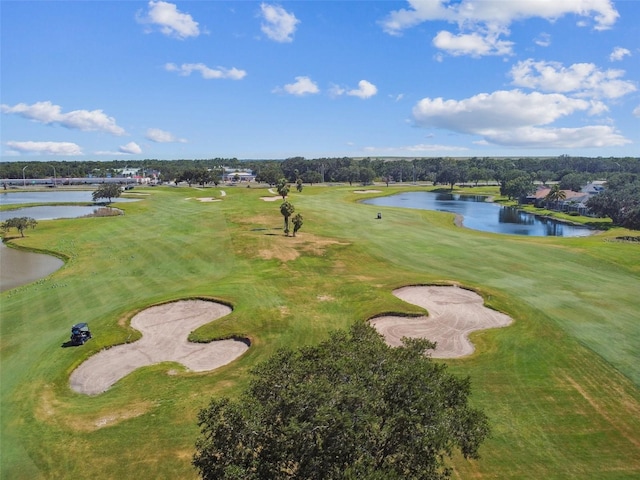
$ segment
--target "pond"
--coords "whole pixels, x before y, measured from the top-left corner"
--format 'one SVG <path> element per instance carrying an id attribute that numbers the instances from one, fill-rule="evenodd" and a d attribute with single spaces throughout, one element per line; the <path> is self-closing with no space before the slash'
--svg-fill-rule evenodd
<path id="1" fill-rule="evenodd" d="M 0 292 L 33 282 L 49 275 L 59 269 L 63 264 L 62 260 L 54 256 L 19 250 L 7 247 L 4 243 L 0 242 Z"/>
<path id="2" fill-rule="evenodd" d="M 119 210 L 101 206 L 48 206 L 43 206 L 26 207 L 17 209 L 0 211 L 0 222 L 3 222 L 10 218 L 19 217 L 29 217 L 38 220 L 49 220 L 67 218 L 76 218 L 89 216 L 109 216 L 106 211 L 112 212 L 111 215 L 118 214 Z M 105 212 L 101 215 L 100 212 Z"/>
<path id="3" fill-rule="evenodd" d="M 54 272 L 63 265 L 63 261 L 54 256 L 13 249 L 1 243 L 0 248 L 0 292 L 33 282 Z M 103 215 L 105 207 L 95 205 L 89 206 L 72 206 L 43 205 L 0 211 L 0 223 L 14 217 L 29 217 L 38 220 L 48 220 Z M 38 192 L 20 191 L 22 192 L 0 193 L 0 205 L 14 205 L 36 203 L 63 203 L 67 202 L 92 203 L 92 191 L 50 191 Z M 116 198 L 113 202 L 129 202 L 139 200 L 132 198 Z M 116 209 L 108 208 L 112 214 L 120 211 Z"/>
<path id="4" fill-rule="evenodd" d="M 39 191 L 37 192 L 23 191 L 17 192 L 4 192 L 0 193 L 0 205 L 11 205 L 31 203 L 63 203 L 67 202 L 88 203 L 92 203 L 92 191 Z M 132 198 L 124 198 L 120 197 L 112 199 L 112 202 L 127 202 L 138 201 L 138 199 Z"/>
<path id="5" fill-rule="evenodd" d="M 471 229 L 495 233 L 530 236 L 549 236 L 572 237 L 587 236 L 592 234 L 593 230 L 586 227 L 568 224 L 544 217 L 540 217 L 511 207 L 506 207 L 486 201 L 487 197 L 482 196 L 429 192 L 406 192 L 395 195 L 364 200 L 363 203 L 379 206 L 399 207 L 450 212 L 462 216 L 463 226 Z"/>

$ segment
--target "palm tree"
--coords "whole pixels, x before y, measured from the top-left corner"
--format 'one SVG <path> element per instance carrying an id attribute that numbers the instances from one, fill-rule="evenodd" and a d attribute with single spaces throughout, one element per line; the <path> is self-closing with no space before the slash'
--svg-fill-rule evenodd
<path id="1" fill-rule="evenodd" d="M 290 216 L 294 213 L 295 209 L 293 205 L 289 201 L 284 201 L 280 207 L 280 211 L 284 218 L 284 232 L 287 237 L 289 233 L 289 220 Z"/>
<path id="2" fill-rule="evenodd" d="M 558 209 L 558 205 L 560 201 L 566 199 L 566 193 L 562 190 L 560 188 L 559 184 L 554 184 L 551 188 L 549 192 L 545 197 L 546 203 L 555 203 L 556 210 Z"/>
<path id="3" fill-rule="evenodd" d="M 279 195 L 281 195 L 283 199 L 283 201 L 285 200 L 290 190 L 290 188 L 285 178 L 281 178 L 278 182 L 276 186 L 277 192 L 278 190 Z"/>
<path id="4" fill-rule="evenodd" d="M 302 214 L 298 213 L 292 218 L 292 222 L 294 226 L 293 232 L 293 236 L 295 237 L 298 230 L 302 227 L 303 223 L 303 219 Z"/>

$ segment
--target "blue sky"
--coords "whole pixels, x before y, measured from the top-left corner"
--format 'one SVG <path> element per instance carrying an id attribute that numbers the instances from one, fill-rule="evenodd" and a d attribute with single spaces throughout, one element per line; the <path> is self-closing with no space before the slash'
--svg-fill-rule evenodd
<path id="1" fill-rule="evenodd" d="M 303 1 L 264 2 L 242 1 L 1 1 L 1 156 L 3 161 L 38 160 L 184 159 L 230 157 L 243 159 L 342 156 L 466 157 L 473 156 L 640 156 L 640 2 L 633 0 L 515 0 Z"/>

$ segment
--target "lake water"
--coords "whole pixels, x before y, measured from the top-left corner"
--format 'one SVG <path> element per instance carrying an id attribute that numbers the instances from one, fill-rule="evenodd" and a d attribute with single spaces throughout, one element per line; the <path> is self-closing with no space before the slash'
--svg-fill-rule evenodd
<path id="1" fill-rule="evenodd" d="M 0 211 L 0 222 L 3 222 L 10 218 L 17 217 L 29 217 L 38 220 L 49 220 L 65 218 L 76 218 L 83 217 L 95 214 L 96 210 L 107 208 L 100 206 L 45 206 L 26 207 L 17 209 Z"/>
<path id="2" fill-rule="evenodd" d="M 59 269 L 63 265 L 63 261 L 56 257 L 49 255 L 17 250 L 17 249 L 7 247 L 4 243 L 0 242 L 0 292 L 33 282 L 49 275 Z"/>
<path id="3" fill-rule="evenodd" d="M 57 203 L 66 202 L 89 203 L 93 203 L 92 196 L 93 191 L 63 191 L 47 191 L 31 192 L 27 191 L 9 192 L 4 192 L 0 193 L 0 205 L 11 205 L 31 203 Z M 138 199 L 132 198 L 113 198 L 111 202 L 127 202 L 138 201 Z"/>
<path id="4" fill-rule="evenodd" d="M 0 243 L 0 292 L 22 285 L 30 283 L 47 276 L 54 272 L 63 265 L 63 261 L 53 256 L 17 250 Z M 27 207 L 10 210 L 0 211 L 0 223 L 14 217 L 29 217 L 38 220 L 50 220 L 64 218 L 76 218 L 94 214 L 96 210 L 105 207 L 91 206 L 66 206 L 42 205 L 41 206 Z M 92 191 L 62 191 L 33 192 L 25 191 L 6 193 L 0 193 L 0 205 L 15 205 L 33 203 L 62 203 L 67 202 L 92 203 Z M 137 201 L 137 199 L 123 198 L 116 198 L 113 202 L 126 202 Z M 12 229 L 11 234 L 17 234 L 16 230 Z"/>
<path id="5" fill-rule="evenodd" d="M 441 211 L 454 213 L 463 216 L 463 226 L 471 229 L 495 233 L 531 236 L 553 236 L 570 237 L 587 236 L 592 234 L 593 230 L 586 227 L 571 225 L 547 218 L 539 217 L 511 207 L 506 207 L 486 201 L 486 197 L 480 196 L 451 194 L 430 192 L 405 192 L 396 195 L 367 199 L 362 202 L 372 205 Z"/>

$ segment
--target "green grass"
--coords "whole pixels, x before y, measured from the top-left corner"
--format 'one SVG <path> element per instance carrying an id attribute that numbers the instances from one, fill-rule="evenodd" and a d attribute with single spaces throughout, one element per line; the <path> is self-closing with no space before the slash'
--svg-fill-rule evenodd
<path id="1" fill-rule="evenodd" d="M 420 312 L 392 296 L 392 289 L 407 284 L 458 283 L 482 293 L 489 305 L 514 317 L 512 327 L 473 334 L 477 353 L 465 359 L 447 361 L 454 373 L 472 376 L 473 402 L 485 409 L 493 422 L 493 436 L 482 448 L 480 461 L 454 460 L 456 478 L 638 478 L 640 474 L 640 297 L 640 245 L 611 241 L 629 231 L 614 229 L 585 238 L 533 238 L 496 235 L 454 227 L 452 214 L 376 207 L 355 203 L 364 196 L 350 193 L 358 187 L 306 187 L 302 193 L 292 192 L 290 200 L 306 221 L 296 240 L 282 236 L 279 203 L 261 201 L 265 189 L 227 188 L 222 202 L 200 203 L 192 198 L 217 196 L 220 189 L 154 188 L 143 201 L 118 205 L 127 213 L 120 217 L 44 221 L 16 242 L 28 248 L 55 251 L 69 260 L 63 268 L 48 278 L 0 295 L 1 478 L 150 478 L 196 478 L 189 462 L 197 434 L 196 413 L 215 395 L 237 395 L 246 384 L 248 368 L 280 348 L 322 341 L 330 331 L 384 312 Z M 198 340 L 241 335 L 252 339 L 252 348 L 237 361 L 212 373 L 194 374 L 173 363 L 139 369 L 101 396 L 89 397 L 73 393 L 68 386 L 69 373 L 93 352 L 137 336 L 126 324 L 134 313 L 155 303 L 187 297 L 210 297 L 233 304 L 234 313 L 193 333 Z M 88 321 L 96 337 L 81 348 L 62 348 L 72 323 Z M 375 220 L 376 212 L 383 211 L 383 220 Z"/>

